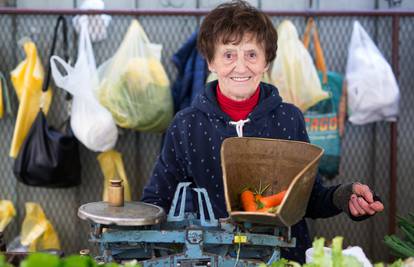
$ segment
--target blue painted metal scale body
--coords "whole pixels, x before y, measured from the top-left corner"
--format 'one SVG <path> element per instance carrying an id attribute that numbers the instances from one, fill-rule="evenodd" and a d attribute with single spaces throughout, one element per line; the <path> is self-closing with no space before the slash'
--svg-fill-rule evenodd
<path id="1" fill-rule="evenodd" d="M 199 207 L 199 218 L 193 213 L 185 213 L 185 206 L 186 193 L 190 183 L 180 183 L 176 190 L 172 205 L 166 221 L 152 225 L 134 226 L 122 226 L 114 224 L 105 224 L 99 223 L 90 218 L 80 217 L 91 222 L 91 227 L 90 241 L 98 244 L 100 255 L 95 258 L 101 261 L 108 262 L 113 260 L 120 261 L 132 259 L 137 259 L 145 267 L 154 266 L 218 266 L 222 267 L 231 266 L 257 266 L 261 261 L 269 264 L 280 259 L 280 247 L 295 247 L 295 240 L 290 237 L 290 228 L 269 226 L 253 224 L 247 222 L 241 223 L 234 222 L 229 219 L 225 220 L 217 220 L 214 216 L 208 194 L 205 189 L 201 188 L 192 189 L 197 192 Z"/>

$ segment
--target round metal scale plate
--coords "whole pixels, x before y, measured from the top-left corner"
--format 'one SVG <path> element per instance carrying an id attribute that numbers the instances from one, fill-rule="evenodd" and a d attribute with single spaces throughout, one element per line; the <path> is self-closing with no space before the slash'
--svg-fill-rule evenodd
<path id="1" fill-rule="evenodd" d="M 117 207 L 109 206 L 107 202 L 93 202 L 82 205 L 78 210 L 78 217 L 84 220 L 90 220 L 96 223 L 107 225 L 132 226 L 139 226 L 159 224 L 161 222 L 165 219 L 165 212 L 161 207 L 143 202 L 125 202 L 123 207 Z"/>

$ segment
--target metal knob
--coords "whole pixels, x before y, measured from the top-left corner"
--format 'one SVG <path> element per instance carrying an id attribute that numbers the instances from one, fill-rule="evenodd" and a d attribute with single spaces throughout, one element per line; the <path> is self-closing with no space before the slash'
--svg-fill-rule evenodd
<path id="1" fill-rule="evenodd" d="M 88 249 L 84 249 L 80 250 L 79 254 L 82 256 L 89 256 L 90 252 L 90 250 Z"/>

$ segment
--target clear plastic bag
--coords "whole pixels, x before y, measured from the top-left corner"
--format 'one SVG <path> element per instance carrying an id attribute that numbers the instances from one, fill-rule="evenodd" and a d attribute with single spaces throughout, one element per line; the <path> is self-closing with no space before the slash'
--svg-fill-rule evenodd
<path id="1" fill-rule="evenodd" d="M 7 252 L 29 252 L 29 247 L 27 244 L 26 246 L 21 243 L 21 237 L 22 236 L 18 235 L 7 245 Z"/>
<path id="2" fill-rule="evenodd" d="M 349 120 L 355 124 L 364 124 L 381 120 L 390 121 L 395 121 L 398 115 L 399 95 L 399 89 L 394 75 L 390 66 L 374 43 L 358 21 L 354 21 L 354 25 L 349 50 L 346 72 Z"/>
<path id="3" fill-rule="evenodd" d="M 71 126 L 77 139 L 92 151 L 106 151 L 111 149 L 115 146 L 118 135 L 118 130 L 110 112 L 101 105 L 97 99 L 95 93 L 98 86 L 98 75 L 91 43 L 88 32 L 88 24 L 86 19 L 81 22 L 81 31 L 79 40 L 78 57 L 74 67 L 71 66 L 62 59 L 56 56 L 51 56 L 51 68 L 53 77 L 57 86 L 62 88 L 70 93 L 74 96 L 72 105 L 71 120 Z M 60 71 L 60 67 L 65 70 L 66 75 L 63 75 Z M 58 69 L 56 62 L 61 65 Z"/>
<path id="4" fill-rule="evenodd" d="M 310 107 L 322 100 L 329 98 L 329 94 L 322 90 L 321 84 L 315 67 L 312 59 L 309 53 L 299 38 L 296 28 L 291 21 L 285 19 L 279 26 L 277 30 L 278 34 L 278 46 L 277 55 L 270 72 L 270 82 L 276 86 L 284 101 L 289 103 L 293 103 L 303 111 L 305 111 Z"/>
<path id="5" fill-rule="evenodd" d="M 137 20 L 133 20 L 119 48 L 114 56 L 99 68 L 100 84 L 98 93 L 100 102 L 111 112 L 117 124 L 122 127 L 148 132 L 162 132 L 168 127 L 173 115 L 173 104 L 168 77 L 160 61 L 162 46 L 150 43 L 143 29 Z"/>

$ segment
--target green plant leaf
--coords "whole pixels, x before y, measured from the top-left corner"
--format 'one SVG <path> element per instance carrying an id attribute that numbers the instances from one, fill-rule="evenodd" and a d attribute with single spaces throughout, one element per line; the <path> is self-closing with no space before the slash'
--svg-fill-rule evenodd
<path id="1" fill-rule="evenodd" d="M 13 267 L 12 265 L 7 263 L 6 260 L 6 259 L 5 255 L 0 254 L 0 267 Z"/>
<path id="2" fill-rule="evenodd" d="M 325 255 L 324 251 L 324 247 L 325 239 L 323 238 L 318 238 L 313 241 L 313 260 L 312 262 L 317 265 L 315 266 L 326 267 L 331 267 L 332 265 L 332 261 L 330 255 Z"/>
<path id="3" fill-rule="evenodd" d="M 345 266 L 343 262 L 344 261 L 343 257 L 342 250 L 343 237 L 339 236 L 333 239 L 332 248 L 332 257 L 333 267 L 341 267 Z"/>
<path id="4" fill-rule="evenodd" d="M 60 260 L 58 256 L 56 255 L 44 253 L 32 253 L 24 260 L 22 264 L 26 267 L 40 267 L 38 266 L 45 267 L 60 267 Z"/>
<path id="5" fill-rule="evenodd" d="M 96 262 L 90 257 L 88 256 L 73 255 L 67 257 L 62 260 L 62 267 L 96 267 L 98 266 Z"/>
<path id="6" fill-rule="evenodd" d="M 402 260 L 400 259 L 399 259 L 390 265 L 388 266 L 391 267 L 403 267 L 404 265 Z"/>

